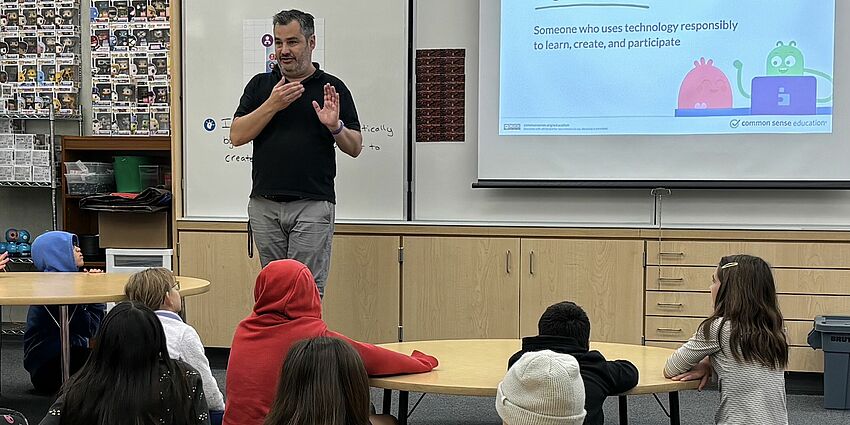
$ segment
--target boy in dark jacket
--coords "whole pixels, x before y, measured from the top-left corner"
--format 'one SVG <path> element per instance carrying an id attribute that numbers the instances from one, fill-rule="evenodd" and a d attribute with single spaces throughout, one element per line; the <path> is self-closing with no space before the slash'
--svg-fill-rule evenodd
<path id="1" fill-rule="evenodd" d="M 607 397 L 625 392 L 638 384 L 638 369 L 630 362 L 625 360 L 607 361 L 599 351 L 589 351 L 590 323 L 585 311 L 573 302 L 565 301 L 549 306 L 538 322 L 539 336 L 525 337 L 522 341 L 522 349 L 510 358 L 508 364 L 509 369 L 524 353 L 545 350 L 572 355 L 578 361 L 585 388 L 585 409 L 587 413 L 583 424 L 592 425 L 603 425 L 604 421 L 603 403 Z"/>
<path id="2" fill-rule="evenodd" d="M 44 393 L 55 393 L 61 385 L 61 352 L 59 322 L 59 306 L 29 306 L 26 329 L 24 336 L 24 367 L 29 372 L 31 380 L 36 391 Z M 41 272 L 78 272 L 84 263 L 76 234 L 59 231 L 52 231 L 41 235 L 32 244 L 32 256 L 35 267 Z M 69 320 L 70 362 L 70 375 L 74 374 L 87 360 L 89 352 L 89 341 L 95 334 L 105 314 L 105 304 L 70 305 L 68 309 Z"/>

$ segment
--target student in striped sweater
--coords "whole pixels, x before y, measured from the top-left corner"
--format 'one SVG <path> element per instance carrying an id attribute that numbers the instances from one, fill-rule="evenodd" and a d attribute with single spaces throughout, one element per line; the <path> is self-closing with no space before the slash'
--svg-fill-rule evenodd
<path id="1" fill-rule="evenodd" d="M 702 322 L 695 334 L 669 358 L 665 366 L 664 375 L 675 380 L 701 380 L 700 390 L 716 372 L 721 394 L 720 405 L 715 415 L 715 424 L 762 424 L 779 425 L 788 424 L 785 389 L 784 370 L 788 360 L 788 347 L 783 325 L 783 317 L 779 308 L 774 281 L 769 265 L 760 258 L 747 255 L 734 255 L 722 258 L 712 278 L 711 290 L 714 306 L 712 315 Z"/>

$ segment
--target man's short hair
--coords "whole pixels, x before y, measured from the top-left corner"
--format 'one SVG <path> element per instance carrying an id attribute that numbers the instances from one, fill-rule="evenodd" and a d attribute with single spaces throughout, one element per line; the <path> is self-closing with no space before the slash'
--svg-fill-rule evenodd
<path id="1" fill-rule="evenodd" d="M 578 340 L 585 348 L 589 347 L 590 328 L 591 328 L 588 316 L 582 308 L 574 303 L 569 301 L 564 301 L 549 306 L 539 319 L 538 326 L 538 331 L 540 335 L 558 336 L 565 337 L 572 337 Z"/>
<path id="2" fill-rule="evenodd" d="M 307 40 L 315 33 L 314 22 L 314 17 L 310 14 L 294 9 L 289 10 L 284 10 L 276 14 L 273 18 L 273 26 L 282 25 L 287 25 L 296 20 L 300 25 L 302 33 Z"/>

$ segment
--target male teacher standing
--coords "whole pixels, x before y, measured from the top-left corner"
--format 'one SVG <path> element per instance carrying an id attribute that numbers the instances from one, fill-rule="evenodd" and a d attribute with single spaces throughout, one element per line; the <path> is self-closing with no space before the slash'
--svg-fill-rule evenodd
<path id="1" fill-rule="evenodd" d="M 363 148 L 359 121 L 351 93 L 341 80 L 319 69 L 319 64 L 312 62 L 312 53 L 316 45 L 313 15 L 296 10 L 284 10 L 273 17 L 276 65 L 271 72 L 256 75 L 246 86 L 230 130 L 230 137 L 234 147 L 253 141 L 252 190 L 248 206 L 248 216 L 263 267 L 275 259 L 292 258 L 305 263 L 314 275 L 319 291 L 323 295 L 330 262 L 335 213 L 334 179 L 336 174 L 335 146 L 352 157 L 357 157 Z"/>

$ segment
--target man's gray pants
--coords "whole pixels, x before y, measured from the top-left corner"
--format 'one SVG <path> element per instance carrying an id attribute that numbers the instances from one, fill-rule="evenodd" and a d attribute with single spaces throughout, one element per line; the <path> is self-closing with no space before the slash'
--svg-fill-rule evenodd
<path id="1" fill-rule="evenodd" d="M 299 200 L 288 202 L 276 202 L 260 197 L 251 197 L 248 204 L 248 215 L 256 246 L 259 252 L 262 268 L 272 261 L 280 259 L 295 259 L 306 265 L 314 276 L 320 295 L 323 296 L 329 269 L 334 228 L 335 205 L 329 201 Z"/>

